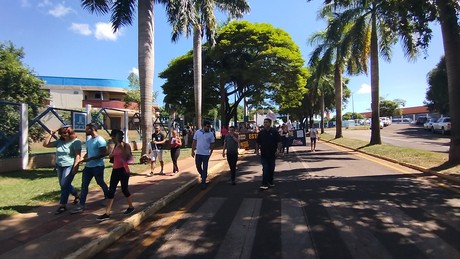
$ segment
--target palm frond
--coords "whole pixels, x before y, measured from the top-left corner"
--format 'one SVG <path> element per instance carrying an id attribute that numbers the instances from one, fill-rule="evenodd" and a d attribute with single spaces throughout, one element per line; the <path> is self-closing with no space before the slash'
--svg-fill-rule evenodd
<path id="1" fill-rule="evenodd" d="M 104 15 L 110 12 L 110 3 L 113 1 L 109 0 L 82 0 L 81 2 L 81 6 L 85 9 L 92 13 L 94 13 Z"/>
<path id="2" fill-rule="evenodd" d="M 131 25 L 134 17 L 136 2 L 135 0 L 118 0 L 113 2 L 112 9 L 111 21 L 113 30 L 116 31 L 121 27 L 128 25 Z"/>

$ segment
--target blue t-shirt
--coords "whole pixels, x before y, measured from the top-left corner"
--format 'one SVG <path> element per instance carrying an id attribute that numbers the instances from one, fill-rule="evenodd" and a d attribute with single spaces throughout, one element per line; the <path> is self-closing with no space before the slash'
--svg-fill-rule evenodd
<path id="1" fill-rule="evenodd" d="M 73 166 L 75 158 L 76 153 L 77 151 L 81 151 L 81 141 L 77 139 L 72 140 L 68 142 L 66 142 L 60 139 L 59 138 L 56 142 L 55 140 L 56 146 L 56 163 L 57 165 L 62 167 Z"/>
<path id="2" fill-rule="evenodd" d="M 107 144 L 105 140 L 100 136 L 95 137 L 97 138 L 93 138 L 91 137 L 88 141 L 87 139 L 86 147 L 88 158 L 94 157 L 98 155 L 99 155 L 99 149 L 105 147 L 106 147 Z M 86 167 L 91 167 L 104 166 L 104 162 L 103 157 L 100 158 L 95 160 L 91 160 L 86 163 Z"/>

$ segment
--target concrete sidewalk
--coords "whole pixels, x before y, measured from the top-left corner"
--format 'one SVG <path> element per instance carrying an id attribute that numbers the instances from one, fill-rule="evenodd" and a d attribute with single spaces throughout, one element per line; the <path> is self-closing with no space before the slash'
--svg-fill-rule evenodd
<path id="1" fill-rule="evenodd" d="M 104 213 L 105 207 L 100 205 L 103 195 L 101 189 L 90 190 L 87 200 L 87 208 L 83 213 L 71 215 L 68 211 L 58 215 L 54 215 L 56 208 L 55 204 L 39 207 L 30 212 L 16 215 L 4 220 L 0 221 L 0 258 L 90 258 L 107 247 L 120 237 L 138 225 L 184 192 L 193 187 L 197 188 L 199 179 L 192 156 L 179 160 L 180 173 L 173 176 L 163 175 L 145 176 L 149 171 L 132 175 L 130 179 L 130 190 L 132 194 L 135 210 L 133 214 L 128 216 L 122 215 L 127 206 L 126 200 L 118 187 L 112 211 L 111 219 L 100 223 L 96 221 L 96 217 Z M 226 160 L 222 158 L 221 152 L 216 149 L 210 160 L 208 173 L 210 181 L 221 172 L 227 172 Z M 165 166 L 166 173 L 172 171 L 172 164 L 168 162 Z M 73 209 L 71 203 L 67 209 Z M 81 183 L 75 183 L 77 187 Z"/>

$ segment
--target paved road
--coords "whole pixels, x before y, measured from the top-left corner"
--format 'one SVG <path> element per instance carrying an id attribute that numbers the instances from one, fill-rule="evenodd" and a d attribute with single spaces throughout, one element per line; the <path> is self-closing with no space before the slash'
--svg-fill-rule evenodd
<path id="1" fill-rule="evenodd" d="M 449 135 L 436 134 L 425 130 L 422 127 L 410 124 L 393 124 L 381 130 L 381 135 L 382 143 L 398 146 L 438 152 L 443 152 L 447 153 L 449 150 L 450 139 Z M 353 138 L 369 142 L 371 130 L 357 130 L 343 129 L 343 136 L 347 138 Z M 325 129 L 327 133 L 335 135 L 335 129 L 329 128 L 330 129 Z"/>
<path id="2" fill-rule="evenodd" d="M 442 188 L 436 179 L 422 173 L 360 154 L 339 149 L 320 142 L 317 153 L 307 152 L 307 147 L 294 147 L 290 155 L 282 158 L 278 161 L 274 188 L 264 191 L 258 189 L 261 180 L 259 158 L 253 155 L 246 155 L 239 164 L 238 184 L 234 187 L 228 183 L 228 175 L 213 179 L 208 189 L 204 192 L 196 188 L 187 193 L 154 218 L 126 236 L 104 251 L 98 258 L 392 258 L 460 258 L 460 188 L 452 190 Z"/>

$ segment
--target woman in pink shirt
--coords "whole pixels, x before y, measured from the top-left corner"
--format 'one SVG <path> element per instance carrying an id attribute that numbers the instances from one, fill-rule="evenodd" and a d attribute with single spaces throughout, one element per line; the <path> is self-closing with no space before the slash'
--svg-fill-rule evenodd
<path id="1" fill-rule="evenodd" d="M 123 137 L 124 133 L 120 130 L 112 130 L 111 137 L 115 145 L 109 157 L 113 159 L 113 168 L 110 180 L 110 184 L 108 194 L 108 200 L 106 208 L 106 212 L 102 215 L 97 217 L 97 221 L 104 221 L 110 219 L 111 208 L 113 204 L 113 201 L 118 182 L 121 182 L 121 188 L 124 195 L 127 199 L 128 207 L 124 213 L 126 215 L 131 214 L 134 210 L 131 195 L 128 189 L 128 183 L 130 175 L 130 170 L 128 164 L 128 160 L 132 159 L 131 146 L 127 143 L 123 142 Z"/>

